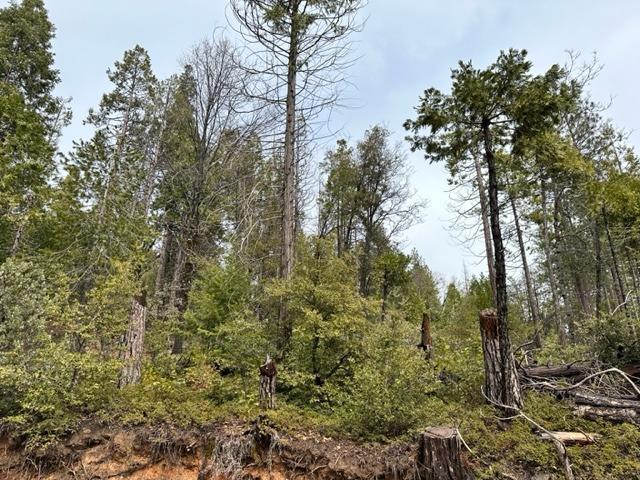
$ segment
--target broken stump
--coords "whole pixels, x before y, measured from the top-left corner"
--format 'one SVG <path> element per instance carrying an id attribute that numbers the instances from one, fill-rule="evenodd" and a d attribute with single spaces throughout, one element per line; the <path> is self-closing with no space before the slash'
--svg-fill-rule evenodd
<path id="1" fill-rule="evenodd" d="M 465 480 L 473 478 L 471 474 L 465 467 L 461 454 L 461 440 L 456 428 L 445 427 L 430 427 L 420 435 L 418 445 L 416 478 L 420 480 Z"/>
<path id="2" fill-rule="evenodd" d="M 268 354 L 265 361 L 265 363 L 259 367 L 260 377 L 260 407 L 263 409 L 274 409 L 276 405 L 275 398 L 276 381 L 277 371 L 275 363 Z"/>

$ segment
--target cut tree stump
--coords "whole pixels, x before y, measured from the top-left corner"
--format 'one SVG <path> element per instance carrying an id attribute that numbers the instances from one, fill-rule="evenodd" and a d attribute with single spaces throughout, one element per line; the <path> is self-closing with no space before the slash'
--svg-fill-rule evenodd
<path id="1" fill-rule="evenodd" d="M 432 350 L 432 344 L 431 329 L 430 325 L 431 321 L 429 313 L 424 312 L 422 317 L 421 336 L 421 344 L 418 346 L 424 350 L 426 358 L 431 360 Z"/>
<path id="2" fill-rule="evenodd" d="M 552 431 L 553 437 L 547 433 L 543 432 L 540 434 L 540 438 L 547 440 L 554 440 L 554 438 L 565 445 L 586 445 L 594 443 L 601 437 L 601 435 L 593 433 Z"/>
<path id="3" fill-rule="evenodd" d="M 500 340 L 498 332 L 498 319 L 495 309 L 484 309 L 479 314 L 479 321 L 483 352 L 484 368 L 484 394 L 489 401 L 496 405 L 504 404 L 503 399 L 503 390 L 505 384 L 511 386 L 514 390 L 510 393 L 510 397 L 515 399 L 515 405 L 506 405 L 509 407 L 521 407 L 522 403 L 514 355 L 510 351 L 507 359 L 502 359 Z M 509 376 L 513 375 L 513 378 L 502 379 L 502 373 L 504 369 Z"/>
<path id="4" fill-rule="evenodd" d="M 456 428 L 446 427 L 430 427 L 420 435 L 418 445 L 416 479 L 423 480 L 465 480 L 474 478 L 465 467 L 461 454 L 461 440 Z"/>
<path id="5" fill-rule="evenodd" d="M 276 407 L 275 396 L 277 369 L 274 361 L 267 355 L 265 363 L 259 367 L 260 377 L 260 407 L 263 409 L 273 409 Z"/>

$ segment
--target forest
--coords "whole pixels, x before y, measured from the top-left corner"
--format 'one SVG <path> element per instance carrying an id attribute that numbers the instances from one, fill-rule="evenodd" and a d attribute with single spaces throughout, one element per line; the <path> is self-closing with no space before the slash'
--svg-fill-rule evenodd
<path id="1" fill-rule="evenodd" d="M 82 120 L 93 132 L 63 152 L 59 141 L 72 116 L 69 100 L 55 95 L 61 81 L 52 45 L 55 34 L 44 0 L 12 0 L 0 9 L 0 445 L 0 478 L 98 479 L 390 478 L 451 479 L 640 479 L 640 160 L 625 129 L 609 120 L 606 104 L 594 99 L 589 89 L 603 68 L 597 59 L 571 52 L 563 65 L 533 65 L 527 50 L 504 48 L 489 65 L 453 61 L 447 90 L 426 84 L 407 108 L 405 125 L 373 124 L 355 140 L 339 136 L 321 143 L 320 126 L 329 110 L 340 107 L 342 90 L 358 53 L 351 36 L 367 26 L 365 0 L 228 0 L 229 30 L 218 30 L 190 48 L 174 75 L 158 79 L 146 48 L 136 44 L 105 68 L 110 87 Z M 409 228 L 424 221 L 425 201 L 411 188 L 408 151 L 424 153 L 423 169 L 436 162 L 446 166 L 450 188 L 458 193 L 457 216 L 476 227 L 487 273 L 445 283 L 402 237 Z M 108 442 L 134 431 L 137 444 L 149 447 L 148 460 L 132 464 Z M 100 470 L 106 459 L 90 463 L 83 451 L 110 444 L 110 465 L 127 465 L 119 470 Z M 198 458 L 189 474 L 172 470 L 182 457 Z M 390 132 L 402 130 L 405 141 L 397 144 Z"/>

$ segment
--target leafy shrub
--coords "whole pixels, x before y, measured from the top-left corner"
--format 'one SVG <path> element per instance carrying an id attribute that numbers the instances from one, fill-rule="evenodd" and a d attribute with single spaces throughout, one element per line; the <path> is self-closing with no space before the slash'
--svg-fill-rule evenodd
<path id="1" fill-rule="evenodd" d="M 373 332 L 367 343 L 367 354 L 354 368 L 352 381 L 341 397 L 342 404 L 338 410 L 344 428 L 359 436 L 374 437 L 391 437 L 403 434 L 424 422 L 425 416 L 424 406 L 436 387 L 437 379 L 429 363 L 425 360 L 424 353 L 415 346 L 416 331 L 404 323 L 387 324 L 373 326 Z"/>
<path id="2" fill-rule="evenodd" d="M 587 319 L 578 327 L 580 338 L 584 338 L 584 343 L 589 346 L 592 352 L 602 361 L 608 364 L 617 365 L 640 363 L 640 322 L 636 316 L 627 314 L 621 310 L 612 315 L 602 315 L 600 319 L 594 317 Z"/>

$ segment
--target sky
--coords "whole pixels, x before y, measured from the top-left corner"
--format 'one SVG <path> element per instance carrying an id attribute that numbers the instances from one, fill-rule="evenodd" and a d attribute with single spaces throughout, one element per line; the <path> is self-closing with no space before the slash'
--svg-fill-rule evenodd
<path id="1" fill-rule="evenodd" d="M 613 97 L 613 103 L 607 114 L 617 126 L 629 130 L 631 144 L 640 144 L 639 124 L 640 98 L 637 87 L 640 76 L 640 1 L 634 0 L 421 0 L 370 0 L 363 12 L 367 20 L 363 30 L 354 36 L 353 53 L 359 58 L 348 73 L 350 85 L 345 93 L 354 107 L 333 113 L 331 126 L 340 136 L 356 142 L 371 125 L 382 124 L 393 132 L 394 141 L 402 142 L 413 172 L 411 182 L 417 194 L 428 202 L 421 221 L 407 232 L 402 242 L 403 250 L 417 249 L 431 269 L 447 280 L 485 271 L 485 263 L 478 253 L 482 251 L 480 243 L 464 246 L 460 233 L 451 228 L 453 218 L 447 176 L 442 165 L 429 165 L 419 153 L 410 153 L 404 138 L 403 121 L 413 116 L 421 92 L 431 86 L 447 91 L 450 83 L 450 71 L 459 60 L 471 60 L 479 67 L 489 65 L 503 49 L 526 48 L 537 72 L 541 72 L 554 63 L 566 63 L 568 50 L 580 52 L 586 59 L 595 51 L 604 68 L 590 89 L 594 98 L 605 102 Z M 192 45 L 228 24 L 227 0 L 44 0 L 58 34 L 53 45 L 62 80 L 58 90 L 59 96 L 72 97 L 73 123 L 65 130 L 61 144 L 63 151 L 69 149 L 73 140 L 89 137 L 91 132 L 81 124 L 90 107 L 97 105 L 102 94 L 110 89 L 105 70 L 127 50 L 138 43 L 149 51 L 156 76 L 163 79 L 179 70 L 180 59 Z"/>

